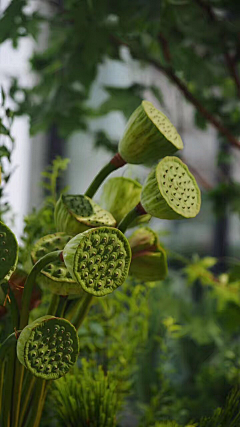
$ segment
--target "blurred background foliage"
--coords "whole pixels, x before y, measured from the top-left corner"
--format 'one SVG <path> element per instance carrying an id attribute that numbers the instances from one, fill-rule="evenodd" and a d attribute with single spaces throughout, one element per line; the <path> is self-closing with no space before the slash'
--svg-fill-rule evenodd
<path id="1" fill-rule="evenodd" d="M 240 261 L 229 257 L 227 227 L 229 209 L 239 214 L 240 187 L 231 174 L 232 159 L 240 146 L 239 136 L 240 132 L 240 4 L 238 0 L 119 0 L 49 0 L 51 14 L 43 14 L 39 11 L 29 12 L 27 0 L 12 0 L 0 19 L 0 44 L 10 39 L 16 49 L 21 37 L 32 37 L 37 41 L 42 28 L 47 28 L 48 42 L 44 50 L 35 52 L 31 59 L 31 67 L 39 78 L 32 87 L 25 88 L 14 78 L 8 95 L 15 101 L 15 115 L 29 115 L 32 134 L 57 128 L 60 138 L 67 138 L 76 131 L 89 129 L 91 119 L 104 116 L 113 111 L 122 111 L 126 119 L 139 104 L 147 91 L 162 105 L 164 100 L 158 85 L 134 83 L 124 88 L 105 86 L 107 98 L 102 104 L 95 107 L 89 102 L 99 66 L 107 57 L 122 62 L 124 48 L 139 67 L 152 67 L 167 78 L 170 85 L 176 86 L 188 102 L 194 107 L 196 127 L 204 130 L 209 124 L 217 131 L 219 146 L 217 157 L 219 176 L 215 186 L 209 185 L 199 171 L 194 171 L 204 193 L 204 200 L 210 200 L 213 207 L 211 214 L 216 225 L 215 250 L 210 256 L 178 254 L 168 247 L 169 277 L 163 282 L 147 284 L 129 278 L 119 291 L 99 301 L 80 330 L 81 355 L 76 376 L 67 376 L 52 387 L 49 397 L 58 399 L 58 405 L 47 404 L 41 425 L 81 427 L 113 425 L 135 427 L 175 427 L 179 426 L 220 427 L 239 427 L 240 323 Z M 19 266 L 28 272 L 30 266 L 29 254 L 34 241 L 44 234 L 54 232 L 53 211 L 59 190 L 58 177 L 67 168 L 68 160 L 57 158 L 43 176 L 46 197 L 41 209 L 36 209 L 26 218 Z M 5 119 L 0 119 L 1 146 L 0 157 L 5 188 L 10 174 L 4 175 L 4 162 L 11 160 L 12 140 L 10 127 L 13 113 L 5 109 Z M 94 132 L 94 143 L 113 153 L 117 150 L 117 141 L 111 141 L 106 131 Z M 90 419 L 92 401 L 98 409 L 102 401 L 99 395 L 104 397 L 109 419 L 100 419 L 97 413 Z M 1 336 L 9 332 L 8 315 L 1 319 Z M 8 208 L 1 192 L 1 211 Z M 35 308 L 31 316 L 39 316 L 41 308 Z M 165 235 L 160 233 L 160 240 L 164 245 Z M 43 303 L 49 298 L 43 294 Z M 11 121 L 6 125 L 6 116 Z M 79 410 L 83 405 L 86 411 Z"/>

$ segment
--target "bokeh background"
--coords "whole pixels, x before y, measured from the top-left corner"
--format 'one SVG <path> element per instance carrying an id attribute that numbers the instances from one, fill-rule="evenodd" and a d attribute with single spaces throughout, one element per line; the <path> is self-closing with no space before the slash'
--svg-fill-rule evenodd
<path id="1" fill-rule="evenodd" d="M 152 221 L 151 226 L 157 231 L 169 255 L 170 276 L 164 283 L 139 285 L 141 301 L 135 310 L 126 300 L 127 308 L 119 336 L 126 341 L 127 355 L 105 341 L 105 329 L 90 328 L 90 335 L 109 346 L 109 369 L 115 371 L 129 367 L 126 377 L 128 385 L 119 426 L 151 425 L 158 421 L 174 418 L 179 423 L 186 423 L 211 414 L 216 407 L 223 404 L 231 388 L 239 385 L 240 343 L 239 339 L 240 307 L 239 290 L 240 280 L 239 245 L 240 178 L 240 5 L 238 0 L 29 0 L 0 0 L 0 49 L 1 125 L 8 128 L 6 109 L 15 112 L 11 132 L 15 142 L 8 141 L 10 135 L 3 130 L 0 141 L 0 160 L 4 171 L 1 192 L 1 207 L 7 202 L 11 208 L 4 214 L 19 238 L 24 240 L 25 217 L 35 209 L 41 210 L 49 189 L 42 185 L 42 173 L 57 156 L 70 159 L 69 166 L 58 181 L 57 192 L 68 185 L 70 193 L 83 193 L 97 172 L 114 154 L 128 118 L 143 99 L 147 99 L 168 116 L 182 137 L 185 149 L 178 155 L 186 162 L 196 178 L 202 192 L 202 209 L 197 217 L 189 221 Z M 148 172 L 147 168 L 129 165 L 115 174 L 131 177 L 143 182 Z M 134 315 L 141 320 L 130 332 Z M 128 348 L 129 340 L 136 340 L 132 348 Z M 114 351 L 120 352 L 116 363 Z M 6 153 L 2 147 L 8 147 L 10 155 Z M 101 190 L 96 199 L 101 201 Z M 93 344 L 92 353 L 98 351 Z M 115 309 L 119 316 L 120 306 Z"/>

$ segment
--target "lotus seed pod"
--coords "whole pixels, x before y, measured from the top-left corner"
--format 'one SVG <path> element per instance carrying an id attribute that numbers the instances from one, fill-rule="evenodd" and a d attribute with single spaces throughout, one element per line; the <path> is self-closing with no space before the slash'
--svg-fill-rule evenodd
<path id="1" fill-rule="evenodd" d="M 4 223 L 0 222 L 0 280 L 9 280 L 9 279 L 16 268 L 17 264 L 18 256 L 18 245 L 15 236 L 12 232 Z"/>
<path id="2" fill-rule="evenodd" d="M 166 157 L 160 161 L 156 167 L 152 169 L 143 186 L 141 197 L 141 203 L 146 212 L 157 218 L 166 219 L 176 219 L 193 218 L 199 213 L 201 202 L 201 193 L 194 177 L 189 171 L 187 166 L 177 157 Z"/>
<path id="3" fill-rule="evenodd" d="M 108 227 L 98 227 L 100 228 L 90 229 L 76 236 L 68 242 L 63 251 L 63 256 L 66 266 L 74 279 L 79 283 L 83 290 L 95 296 L 103 296 L 109 294 L 122 284 L 128 275 L 131 257 L 131 250 L 128 241 L 120 230 Z"/>
<path id="4" fill-rule="evenodd" d="M 121 156 L 126 162 L 134 164 L 143 164 L 150 165 L 167 155 L 170 155 L 183 148 L 183 143 L 180 136 L 175 128 L 167 117 L 153 106 L 151 102 L 143 101 L 139 107 L 132 114 L 128 122 L 123 136 L 119 144 L 119 152 Z"/>
<path id="5" fill-rule="evenodd" d="M 130 246 L 132 251 L 132 259 L 129 274 L 133 276 L 138 279 L 146 282 L 151 281 L 163 280 L 166 276 L 168 271 L 167 262 L 167 258 L 165 250 L 161 247 L 159 242 L 158 237 L 154 231 L 147 227 L 143 227 L 135 231 L 129 239 Z"/>
<path id="6" fill-rule="evenodd" d="M 59 295 L 78 295 L 83 292 L 78 283 L 74 280 L 62 261 L 59 258 L 59 260 L 47 265 L 41 272 L 40 276 L 39 276 L 41 284 L 52 292 Z M 34 264 L 42 257 L 48 253 L 58 250 L 63 250 L 66 244 L 71 240 L 72 236 L 67 235 L 64 233 L 59 232 L 59 233 L 52 234 L 42 237 L 35 245 L 32 251 L 31 256 Z"/>
<path id="7" fill-rule="evenodd" d="M 116 225 L 116 221 L 110 213 L 101 208 L 101 207 L 88 197 L 83 195 L 61 195 L 56 205 L 55 212 L 55 223 L 58 230 L 73 235 L 80 233 L 90 228 L 93 228 L 105 225 L 110 227 L 114 227 Z"/>
<path id="8" fill-rule="evenodd" d="M 142 188 L 141 184 L 134 180 L 128 178 L 122 177 L 116 177 L 108 180 L 103 189 L 102 197 L 101 201 L 104 208 L 112 214 L 116 220 L 118 224 L 127 213 L 137 205 L 140 201 L 141 192 Z M 134 221 L 129 225 L 132 227 L 140 223 L 147 222 L 151 219 L 151 215 L 141 215 Z"/>
<path id="9" fill-rule="evenodd" d="M 66 374 L 76 361 L 79 353 L 79 344 L 77 332 L 74 326 L 65 319 L 51 316 L 45 316 L 38 319 L 23 329 L 18 339 L 17 346 L 17 354 L 19 361 L 37 377 L 47 380 L 57 379 Z"/>

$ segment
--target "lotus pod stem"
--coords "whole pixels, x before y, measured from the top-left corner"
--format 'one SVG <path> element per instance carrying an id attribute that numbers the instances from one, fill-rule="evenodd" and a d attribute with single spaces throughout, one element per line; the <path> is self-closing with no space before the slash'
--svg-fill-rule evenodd
<path id="1" fill-rule="evenodd" d="M 8 280 L 15 269 L 17 264 L 18 254 L 18 246 L 17 241 L 15 236 L 9 228 L 2 222 L 0 222 L 0 280 Z"/>
<path id="2" fill-rule="evenodd" d="M 84 195 L 61 195 L 56 205 L 55 210 L 55 221 L 57 229 L 73 236 L 84 231 L 88 229 L 106 225 L 106 226 L 113 227 L 116 225 L 116 221 L 112 215 L 112 214 L 103 209 L 96 203 L 88 197 Z"/>
<path id="3" fill-rule="evenodd" d="M 141 216 L 146 215 L 147 213 L 144 209 L 140 202 L 138 205 L 137 205 L 129 212 L 125 216 L 121 221 L 118 226 L 118 229 L 124 233 L 127 229 L 135 220 Z"/>
<path id="4" fill-rule="evenodd" d="M 123 136 L 119 143 L 119 152 L 121 156 L 127 163 L 151 165 L 160 159 L 167 155 L 170 155 L 183 148 L 183 144 L 180 136 L 175 128 L 168 118 L 161 112 L 154 107 L 152 103 L 144 100 L 138 108 L 132 114 L 128 122 Z"/>
<path id="5" fill-rule="evenodd" d="M 90 198 L 94 198 L 93 197 L 102 183 L 107 177 L 109 174 L 126 164 L 125 160 L 121 157 L 119 153 L 117 153 L 111 160 L 108 164 L 103 167 L 94 179 L 88 188 L 84 194 Z"/>
<path id="6" fill-rule="evenodd" d="M 84 291 L 95 296 L 103 296 L 109 294 L 122 284 L 126 278 L 129 270 L 131 255 L 131 250 L 128 242 L 125 236 L 117 229 L 109 227 L 98 227 L 100 228 L 91 229 L 79 234 L 69 241 L 63 251 L 63 257 L 65 264 L 73 277 L 80 285 Z"/>
<path id="7" fill-rule="evenodd" d="M 47 315 L 36 320 L 32 323 L 24 328 L 21 333 L 17 343 L 17 355 L 19 360 L 31 373 L 37 377 L 47 380 L 60 378 L 61 376 L 65 375 L 72 366 L 76 362 L 79 350 L 79 344 L 76 330 L 72 324 L 65 319 Z"/>
<path id="8" fill-rule="evenodd" d="M 141 203 L 146 212 L 157 218 L 170 220 L 175 219 L 193 218 L 197 215 L 200 209 L 201 201 L 201 196 L 199 188 L 193 175 L 189 172 L 188 168 L 179 158 L 167 156 L 154 167 L 148 176 L 143 186 L 141 197 Z"/>

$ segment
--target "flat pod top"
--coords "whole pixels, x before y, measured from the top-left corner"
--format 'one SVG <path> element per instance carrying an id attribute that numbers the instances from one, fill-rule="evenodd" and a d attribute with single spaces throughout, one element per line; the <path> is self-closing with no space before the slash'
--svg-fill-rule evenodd
<path id="1" fill-rule="evenodd" d="M 103 296 L 109 294 L 122 284 L 128 275 L 131 257 L 131 250 L 127 239 L 122 232 L 117 229 L 108 227 L 98 227 L 100 228 L 90 229 L 78 235 L 71 239 L 64 249 L 63 254 L 64 261 L 73 278 L 80 284 L 83 290 L 95 296 Z"/>
<path id="2" fill-rule="evenodd" d="M 31 324 L 25 327 L 22 331 L 18 339 L 17 346 L 17 353 L 19 361 L 37 377 L 48 380 L 57 379 L 66 374 L 76 361 L 79 351 L 79 344 L 77 332 L 73 325 L 65 319 L 52 316 L 45 316 L 36 320 Z"/>
<path id="3" fill-rule="evenodd" d="M 110 227 L 114 227 L 116 225 L 116 221 L 110 213 L 103 209 L 96 203 L 91 199 L 84 195 L 61 195 L 57 203 L 55 210 L 55 220 L 58 231 L 63 231 L 69 234 L 76 234 L 84 231 L 90 228 L 106 225 Z"/>
<path id="4" fill-rule="evenodd" d="M 12 232 L 4 223 L 0 222 L 0 280 L 4 279 L 8 280 L 15 269 L 17 264 L 18 254 L 18 246 L 17 241 L 15 236 Z"/>
<path id="5" fill-rule="evenodd" d="M 195 217 L 200 210 L 201 200 L 200 192 L 195 179 L 189 171 L 187 166 L 177 157 L 165 157 L 158 165 L 156 169 L 156 175 L 160 190 L 162 195 L 169 205 L 175 212 L 183 217 L 188 218 Z"/>
<path id="6" fill-rule="evenodd" d="M 165 137 L 168 141 L 172 143 L 175 148 L 176 146 L 176 150 L 180 150 L 183 149 L 183 143 L 181 138 L 176 129 L 167 116 L 166 116 L 160 111 L 155 108 L 151 102 L 147 101 L 143 101 L 142 104 L 145 111 L 149 118 L 159 130 Z"/>

